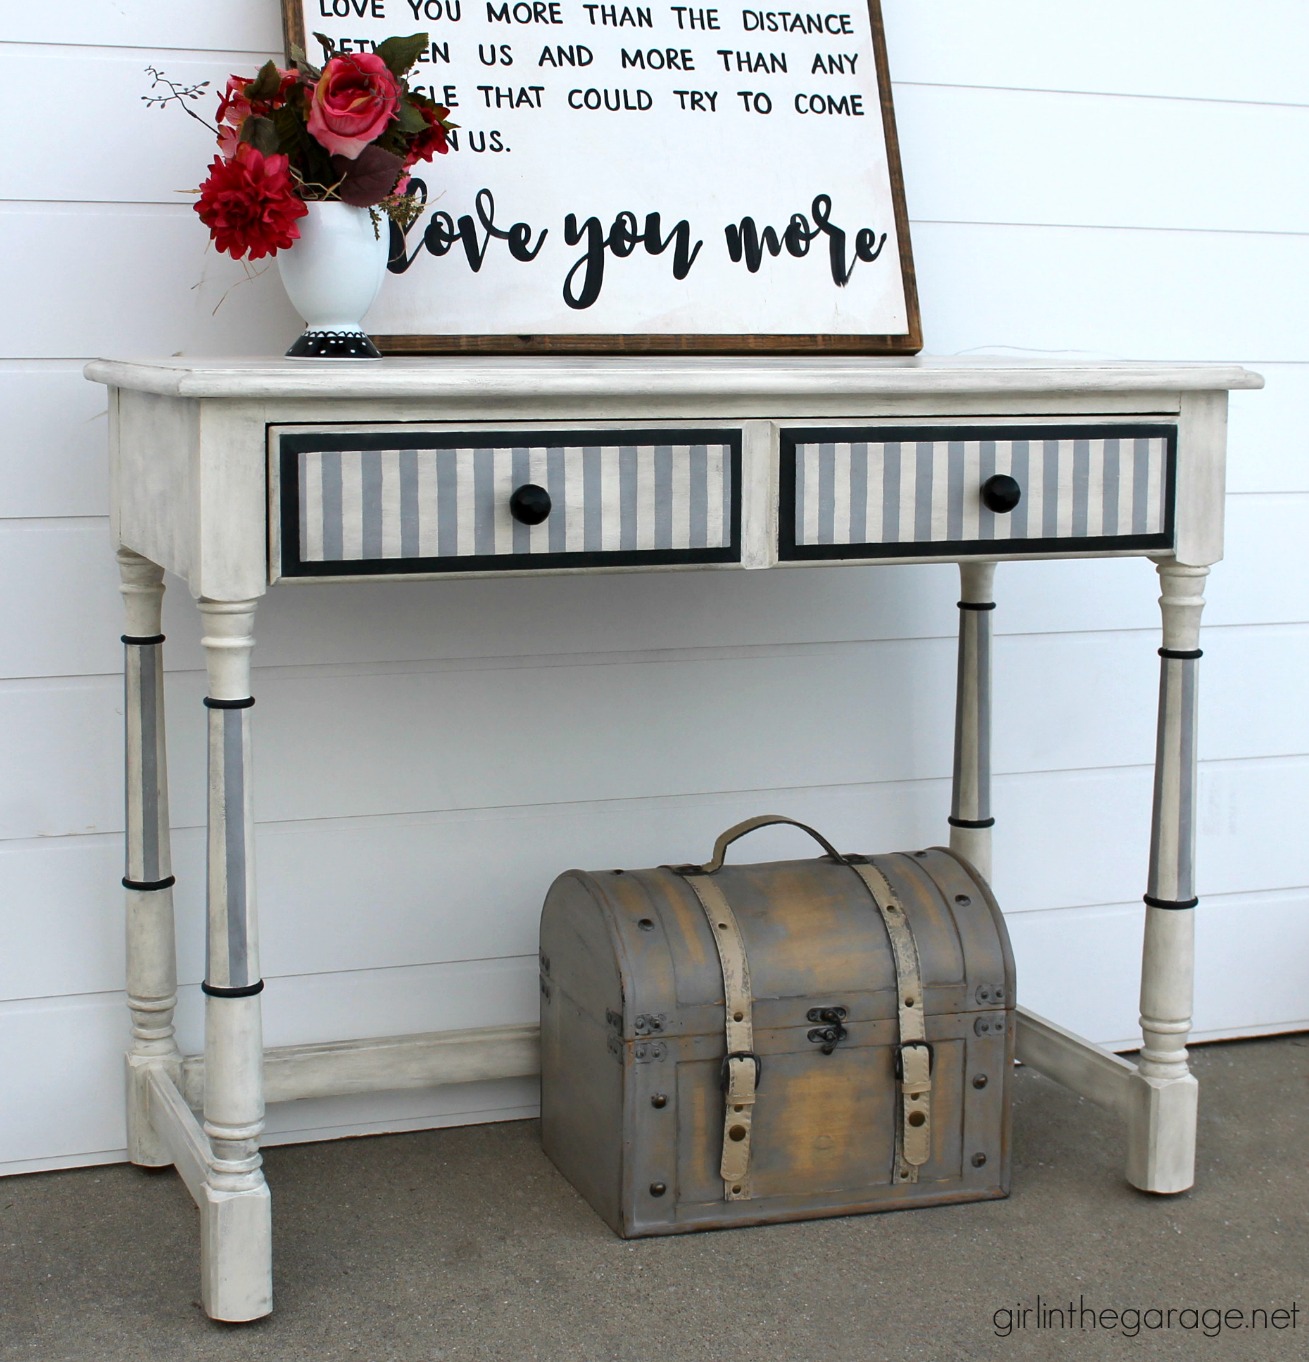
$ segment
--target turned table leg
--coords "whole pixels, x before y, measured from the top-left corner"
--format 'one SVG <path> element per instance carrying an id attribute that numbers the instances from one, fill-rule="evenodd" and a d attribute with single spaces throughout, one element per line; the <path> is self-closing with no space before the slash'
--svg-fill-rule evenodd
<path id="1" fill-rule="evenodd" d="M 969 861 L 986 880 L 992 873 L 992 828 L 994 824 L 990 806 L 991 637 L 991 613 L 995 608 L 993 597 L 995 562 L 966 562 L 960 564 L 961 586 L 955 738 L 951 813 L 949 817 L 951 851 Z"/>
<path id="2" fill-rule="evenodd" d="M 128 549 L 117 551 L 126 622 L 124 635 L 125 719 L 125 866 L 127 999 L 132 1021 L 132 1044 L 127 1056 L 127 1135 L 129 1160 L 151 1168 L 171 1165 L 173 1158 L 152 1127 L 149 1114 L 149 1073 L 161 1068 L 175 1081 L 181 1070 L 173 1023 L 177 985 L 165 734 L 161 618 L 164 570 Z"/>
<path id="3" fill-rule="evenodd" d="M 264 1125 L 262 1029 L 255 892 L 250 745 L 250 664 L 256 601 L 226 602 L 200 600 L 208 674 L 208 933 L 204 992 L 206 996 L 204 1130 L 211 1143 L 212 1158 L 202 1200 L 202 1293 L 206 1313 L 221 1320 L 249 1320 L 271 1311 L 271 1208 L 258 1145 Z"/>
<path id="4" fill-rule="evenodd" d="M 1129 1112 L 1127 1179 L 1139 1189 L 1172 1194 L 1193 1185 L 1198 1084 L 1188 1069 L 1186 1043 L 1191 1023 L 1194 964 L 1196 745 L 1198 638 L 1207 568 L 1186 566 L 1167 558 L 1156 562 L 1162 586 L 1163 641 L 1151 841 L 1141 988 L 1142 1045 Z"/>

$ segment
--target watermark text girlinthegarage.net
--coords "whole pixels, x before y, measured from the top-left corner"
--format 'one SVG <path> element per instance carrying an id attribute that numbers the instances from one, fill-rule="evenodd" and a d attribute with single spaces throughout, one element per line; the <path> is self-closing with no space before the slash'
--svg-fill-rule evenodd
<path id="1" fill-rule="evenodd" d="M 1074 1301 L 1052 1301 L 1038 1294 L 1031 1303 L 1020 1302 L 994 1310 L 992 1322 L 996 1337 L 1006 1338 L 1018 1333 L 1051 1332 L 1093 1332 L 1116 1333 L 1126 1337 L 1169 1331 L 1196 1333 L 1211 1339 L 1225 1333 L 1297 1330 L 1301 1307 L 1294 1301 L 1284 1306 L 1271 1304 L 1252 1306 L 1184 1304 L 1111 1307 L 1090 1304 L 1082 1294 Z"/>

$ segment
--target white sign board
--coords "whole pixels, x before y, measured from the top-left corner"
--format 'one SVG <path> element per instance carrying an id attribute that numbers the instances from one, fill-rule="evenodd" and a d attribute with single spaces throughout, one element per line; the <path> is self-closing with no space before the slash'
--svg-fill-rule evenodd
<path id="1" fill-rule="evenodd" d="M 452 150 L 417 169 L 427 211 L 402 238 L 394 233 L 391 270 L 367 325 L 385 350 L 829 350 L 914 353 L 920 346 L 918 317 L 877 0 L 815 0 L 813 7 L 777 11 L 726 5 L 583 3 L 579 0 L 285 0 L 288 36 L 321 63 L 320 32 L 342 51 L 368 51 L 388 36 L 425 31 L 430 41 L 409 82 L 452 112 Z"/>

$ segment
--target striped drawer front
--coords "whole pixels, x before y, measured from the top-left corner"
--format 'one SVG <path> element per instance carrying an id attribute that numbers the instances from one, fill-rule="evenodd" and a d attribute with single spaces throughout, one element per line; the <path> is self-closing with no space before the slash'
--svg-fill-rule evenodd
<path id="1" fill-rule="evenodd" d="M 739 561 L 740 435 L 737 431 L 440 432 L 391 430 L 273 433 L 280 474 L 281 576 L 369 575 Z M 528 483 L 545 489 L 552 503 L 547 518 L 536 526 L 519 522 L 509 511 L 513 492 Z"/>
<path id="2" fill-rule="evenodd" d="M 1168 547 L 1171 543 L 1176 428 L 1170 426 L 1118 425 L 1089 427 L 881 428 L 783 431 L 782 440 L 781 558 L 949 556 L 964 552 L 1040 553 L 1083 540 L 1087 551 Z M 997 473 L 1016 479 L 1022 496 L 1011 512 L 996 512 L 983 503 L 982 488 Z"/>

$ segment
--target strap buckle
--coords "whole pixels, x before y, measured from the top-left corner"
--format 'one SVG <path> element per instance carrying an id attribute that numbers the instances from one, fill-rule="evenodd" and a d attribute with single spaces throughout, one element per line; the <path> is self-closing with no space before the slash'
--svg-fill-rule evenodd
<path id="1" fill-rule="evenodd" d="M 720 1089 L 726 1093 L 730 1084 L 730 1062 L 735 1059 L 753 1061 L 755 1068 L 755 1085 L 757 1089 L 761 1079 L 762 1069 L 762 1064 L 759 1056 L 753 1052 L 737 1051 L 726 1054 L 722 1061 L 720 1071 Z"/>
<path id="2" fill-rule="evenodd" d="M 894 1057 L 894 1073 L 897 1081 L 904 1082 L 904 1069 L 903 1052 L 907 1049 L 926 1049 L 928 1058 L 928 1076 L 930 1077 L 934 1068 L 934 1047 L 931 1043 L 924 1041 L 910 1041 L 897 1045 Z"/>

